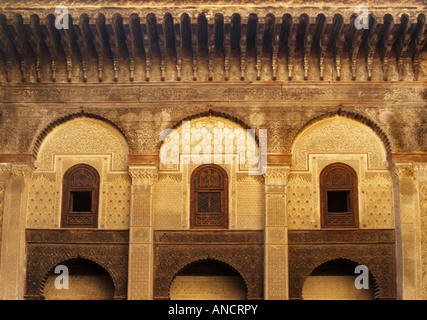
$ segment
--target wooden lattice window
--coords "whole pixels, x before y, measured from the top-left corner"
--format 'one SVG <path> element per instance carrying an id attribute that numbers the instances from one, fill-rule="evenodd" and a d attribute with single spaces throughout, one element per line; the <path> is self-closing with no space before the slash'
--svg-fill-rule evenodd
<path id="1" fill-rule="evenodd" d="M 334 163 L 324 168 L 320 175 L 320 193 L 321 197 L 320 201 L 321 207 L 321 225 L 325 228 L 343 228 L 356 228 L 359 226 L 358 215 L 358 182 L 356 172 L 348 165 L 341 163 Z"/>
<path id="2" fill-rule="evenodd" d="M 66 228 L 96 228 L 98 223 L 98 209 L 99 187 L 100 180 L 97 170 L 90 166 L 85 164 L 80 164 L 70 168 L 64 175 L 63 186 L 63 201 L 61 221 L 61 227 Z"/>
<path id="3" fill-rule="evenodd" d="M 191 179 L 191 209 L 190 220 L 191 228 L 208 228 L 212 229 L 217 228 L 228 228 L 228 181 L 227 174 L 224 169 L 216 165 L 202 165 L 193 172 Z"/>

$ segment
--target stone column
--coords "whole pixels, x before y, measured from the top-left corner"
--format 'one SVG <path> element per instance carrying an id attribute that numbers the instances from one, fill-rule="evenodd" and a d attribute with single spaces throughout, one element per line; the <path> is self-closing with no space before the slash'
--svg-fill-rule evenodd
<path id="1" fill-rule="evenodd" d="M 264 298 L 267 300 L 285 300 L 289 298 L 288 289 L 288 259 L 287 236 L 286 199 L 286 181 L 289 170 L 289 166 L 268 166 L 265 175 L 265 188 L 266 206 L 265 229 L 265 273 Z"/>
<path id="2" fill-rule="evenodd" d="M 30 167 L 26 165 L 22 165 L 6 164 L 0 164 L 0 218 L 2 214 L 0 229 L 0 300 L 6 300 L 23 299 L 25 286 L 25 237 L 26 219 L 28 190 L 27 185 L 31 175 L 32 171 Z"/>
<path id="3" fill-rule="evenodd" d="M 417 192 L 417 199 L 416 201 L 418 205 L 416 205 L 420 217 L 418 227 L 420 238 L 420 248 L 419 265 L 421 269 L 419 273 L 422 278 L 418 285 L 422 286 L 417 290 L 417 299 L 427 300 L 427 163 L 414 163 L 413 167 L 414 171 L 415 184 Z"/>
<path id="4" fill-rule="evenodd" d="M 417 190 L 413 164 L 411 163 L 396 163 L 392 170 L 396 236 L 396 262 L 397 284 L 397 298 L 407 300 L 420 299 L 422 296 L 422 289 L 421 247 L 420 218 L 419 207 L 417 203 Z"/>
<path id="5" fill-rule="evenodd" d="M 130 226 L 129 261 L 128 288 L 128 299 L 133 300 L 149 300 L 153 298 L 153 207 L 153 183 L 157 175 L 157 166 L 130 166 L 129 170 L 132 181 L 132 188 Z"/>

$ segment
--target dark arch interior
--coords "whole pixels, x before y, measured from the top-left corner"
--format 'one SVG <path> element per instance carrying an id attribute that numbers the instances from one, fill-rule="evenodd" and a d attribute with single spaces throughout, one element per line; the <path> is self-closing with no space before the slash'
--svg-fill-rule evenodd
<path id="1" fill-rule="evenodd" d="M 226 264 L 213 260 L 202 260 L 204 261 L 199 261 L 191 264 L 185 267 L 178 272 L 177 276 L 239 276 L 240 278 L 240 274 L 235 270 Z"/>
<path id="2" fill-rule="evenodd" d="M 354 270 L 357 265 L 358 264 L 345 260 L 332 260 L 334 261 L 329 261 L 319 266 L 314 270 L 312 271 L 311 276 L 326 276 L 330 275 L 345 276 L 353 276 L 355 275 Z"/>
<path id="3" fill-rule="evenodd" d="M 84 259 L 78 258 L 74 259 L 72 259 L 59 264 L 60 265 L 64 265 L 68 267 L 69 273 L 71 275 L 104 275 L 110 277 L 110 276 L 107 271 L 100 266 L 96 263 L 92 261 Z M 51 272 L 53 273 L 55 268 L 53 268 Z"/>
<path id="4" fill-rule="evenodd" d="M 235 269 L 224 263 L 215 260 L 207 259 L 209 260 L 198 261 L 186 266 L 177 273 L 171 284 L 169 293 L 172 300 L 200 300 L 198 299 L 207 300 L 241 300 L 247 298 L 247 287 L 242 277 Z"/>
<path id="5" fill-rule="evenodd" d="M 114 293 L 114 284 L 110 275 L 106 270 L 96 263 L 89 260 L 79 258 L 75 258 L 60 263 L 51 269 L 47 275 L 42 290 L 46 299 L 58 300 L 72 300 L 76 299 L 93 300 L 106 300 L 113 299 Z M 56 267 L 61 265 L 67 267 L 69 276 L 68 285 L 68 289 L 64 289 L 60 290 L 55 288 L 54 283 L 57 276 L 65 274 L 61 271 L 55 274 Z"/>
<path id="6" fill-rule="evenodd" d="M 359 264 L 355 262 L 343 259 L 336 259 L 324 263 L 319 266 L 311 272 L 310 277 L 341 277 L 346 278 L 353 277 L 355 281 L 356 279 L 361 273 L 360 272 L 355 273 L 355 269 Z M 374 277 L 371 272 L 369 272 L 368 283 L 369 286 L 368 289 L 357 289 L 368 293 L 364 299 L 369 295 L 369 299 L 376 299 L 378 291 L 378 287 Z M 328 292 L 324 292 L 326 297 L 321 299 L 328 299 Z M 357 290 L 355 288 L 347 288 L 350 289 Z M 337 289 L 333 288 L 332 291 Z M 347 297 L 342 299 L 348 299 Z M 328 291 L 328 288 L 325 290 Z"/>

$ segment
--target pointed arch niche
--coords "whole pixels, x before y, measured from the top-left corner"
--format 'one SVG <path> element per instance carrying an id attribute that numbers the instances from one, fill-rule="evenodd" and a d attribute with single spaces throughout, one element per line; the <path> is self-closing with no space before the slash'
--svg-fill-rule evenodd
<path id="1" fill-rule="evenodd" d="M 191 213 L 192 207 L 191 192 L 192 174 L 199 166 L 210 165 L 215 166 L 228 177 L 228 223 L 221 223 L 223 228 L 245 230 L 261 230 L 264 226 L 265 199 L 264 192 L 264 176 L 250 174 L 250 170 L 258 167 L 259 147 L 255 130 L 249 132 L 247 126 L 241 121 L 231 116 L 211 111 L 188 117 L 177 123 L 169 130 L 163 131 L 160 137 L 162 142 L 159 148 L 160 161 L 158 178 L 154 185 L 154 230 L 179 230 L 191 228 Z"/>
<path id="2" fill-rule="evenodd" d="M 129 225 L 130 201 L 130 180 L 128 171 L 129 148 L 126 138 L 120 128 L 108 121 L 91 114 L 77 113 L 57 120 L 44 129 L 35 142 L 33 150 L 37 157 L 35 163 L 36 168 L 28 188 L 29 196 L 27 215 L 27 228 L 59 228 L 64 225 L 61 221 L 61 214 L 64 201 L 69 202 L 66 198 L 68 193 L 63 193 L 63 187 L 67 182 L 66 172 L 74 166 L 79 165 L 91 167 L 100 175 L 97 179 L 99 194 L 97 221 L 91 221 L 100 229 L 127 229 Z M 89 212 L 94 212 L 95 208 L 90 208 Z"/>
<path id="3" fill-rule="evenodd" d="M 352 183 L 341 191 L 352 191 L 346 196 L 349 200 L 352 195 L 352 212 L 358 212 L 359 225 L 355 219 L 347 223 L 347 227 L 358 227 L 364 229 L 394 229 L 393 185 L 389 167 L 389 147 L 383 142 L 388 140 L 381 136 L 368 125 L 352 118 L 340 115 L 335 115 L 314 122 L 310 122 L 301 131 L 294 140 L 292 148 L 292 161 L 291 168 L 287 183 L 287 203 L 288 225 L 290 230 L 309 229 L 320 229 L 324 224 L 322 213 L 327 202 L 323 197 L 321 188 L 322 182 L 321 172 L 333 163 L 340 163 L 351 172 Z"/>

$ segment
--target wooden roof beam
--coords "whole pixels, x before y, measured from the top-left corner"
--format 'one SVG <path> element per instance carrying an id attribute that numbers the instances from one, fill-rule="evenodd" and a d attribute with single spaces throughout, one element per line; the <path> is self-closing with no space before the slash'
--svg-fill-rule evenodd
<path id="1" fill-rule="evenodd" d="M 248 17 L 243 17 L 241 18 L 240 31 L 240 44 L 239 42 L 240 48 L 240 80 L 245 80 L 246 74 L 246 67 L 247 47 L 247 43 L 248 23 Z"/>
<path id="2" fill-rule="evenodd" d="M 224 16 L 224 42 L 223 46 L 224 50 L 224 78 L 226 81 L 229 80 L 230 74 L 230 66 L 231 44 L 231 39 L 232 21 L 231 16 Z"/>
<path id="3" fill-rule="evenodd" d="M 46 19 L 45 24 L 40 25 L 41 31 L 44 37 L 44 42 L 49 52 L 51 60 L 51 78 L 52 82 L 56 82 L 56 65 L 60 54 L 59 49 L 60 46 L 57 39 L 60 39 L 59 31 L 55 28 L 54 23 L 55 18 L 53 15 L 49 15 Z"/>
<path id="4" fill-rule="evenodd" d="M 282 24 L 277 22 L 277 19 L 275 19 L 274 29 L 273 33 L 272 44 L 272 56 L 271 60 L 272 74 L 272 78 L 274 81 L 277 80 L 278 64 L 278 58 L 280 46 L 280 36 L 282 25 Z"/>
<path id="5" fill-rule="evenodd" d="M 103 81 L 104 67 L 104 61 L 107 53 L 107 49 L 106 45 L 104 41 L 105 23 L 105 17 L 100 13 L 96 18 L 94 24 L 90 24 L 91 29 L 93 37 L 93 41 L 98 61 L 98 81 L 101 82 Z"/>
<path id="6" fill-rule="evenodd" d="M 256 80 L 261 80 L 262 69 L 262 65 L 263 43 L 263 39 L 265 27 L 265 23 L 266 21 L 265 17 L 258 17 L 257 29 L 256 36 L 255 44 L 256 48 Z"/>
<path id="7" fill-rule="evenodd" d="M 288 76 L 288 80 L 291 81 L 293 76 L 294 56 L 296 45 L 298 26 L 300 19 L 299 17 L 292 17 L 292 22 L 290 28 L 287 44 L 287 54 Z"/>
<path id="8" fill-rule="evenodd" d="M 211 81 L 213 80 L 214 65 L 215 57 L 215 18 L 214 16 L 210 16 L 207 18 L 208 22 L 208 80 Z"/>

